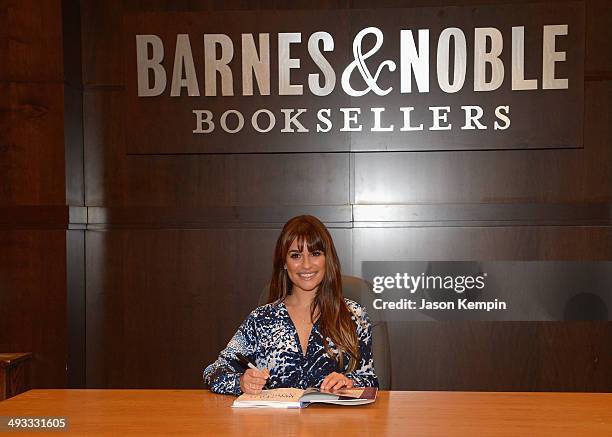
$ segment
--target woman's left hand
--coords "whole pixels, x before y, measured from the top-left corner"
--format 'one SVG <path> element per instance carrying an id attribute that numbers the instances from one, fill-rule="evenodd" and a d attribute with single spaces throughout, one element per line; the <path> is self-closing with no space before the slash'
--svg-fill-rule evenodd
<path id="1" fill-rule="evenodd" d="M 338 390 L 342 388 L 353 388 L 354 384 L 352 380 L 341 373 L 333 372 L 325 377 L 321 385 L 321 390 L 330 391 Z"/>

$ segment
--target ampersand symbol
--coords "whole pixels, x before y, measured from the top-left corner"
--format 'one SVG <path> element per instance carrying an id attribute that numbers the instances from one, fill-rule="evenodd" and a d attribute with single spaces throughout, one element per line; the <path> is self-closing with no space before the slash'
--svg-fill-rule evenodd
<path id="1" fill-rule="evenodd" d="M 377 85 L 378 78 L 385 65 L 391 73 L 396 70 L 396 65 L 394 61 L 386 60 L 379 65 L 374 76 L 370 72 L 364 61 L 378 51 L 383 43 L 384 37 L 382 31 L 375 27 L 369 27 L 361 30 L 355 37 L 353 44 L 353 50 L 354 60 L 347 66 L 342 75 L 342 86 L 345 92 L 352 96 L 362 96 L 373 90 L 378 96 L 384 96 L 392 90 L 392 86 L 384 90 Z M 350 82 L 350 78 L 356 67 L 362 76 L 367 86 L 364 90 L 356 90 L 351 87 Z M 363 38 L 368 34 L 373 34 L 376 38 L 375 46 L 364 54 L 361 45 Z"/>

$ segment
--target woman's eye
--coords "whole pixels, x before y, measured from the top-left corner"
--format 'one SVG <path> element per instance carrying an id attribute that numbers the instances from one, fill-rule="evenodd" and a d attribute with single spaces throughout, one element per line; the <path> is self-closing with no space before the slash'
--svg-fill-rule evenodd
<path id="1" fill-rule="evenodd" d="M 319 256 L 323 253 L 320 251 L 313 251 L 312 254 L 314 256 Z"/>
<path id="2" fill-rule="evenodd" d="M 293 253 L 289 256 L 293 259 L 299 259 L 301 255 L 297 253 Z"/>

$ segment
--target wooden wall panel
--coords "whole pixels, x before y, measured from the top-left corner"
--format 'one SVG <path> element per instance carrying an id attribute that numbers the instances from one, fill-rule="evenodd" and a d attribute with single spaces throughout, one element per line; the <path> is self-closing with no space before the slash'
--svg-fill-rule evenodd
<path id="1" fill-rule="evenodd" d="M 291 211 L 331 208 L 330 216 L 341 217 L 347 207 L 353 212 L 353 221 L 338 220 L 332 233 L 340 250 L 345 273 L 360 274 L 362 260 L 611 260 L 612 237 L 609 208 L 612 198 L 612 141 L 610 117 L 610 4 L 602 0 L 586 0 L 586 103 L 584 148 L 577 150 L 323 154 L 171 155 L 134 156 L 126 154 L 126 129 L 131 128 L 122 115 L 126 70 L 118 50 L 124 12 L 260 9 L 372 8 L 371 1 L 324 1 L 310 2 L 111 0 L 110 2 L 81 1 L 83 32 L 84 127 L 86 204 L 91 220 L 85 233 L 87 293 L 87 385 L 91 387 L 199 387 L 202 367 L 215 357 L 255 302 L 260 285 L 268 279 L 273 242 L 278 232 L 278 218 Z M 391 329 L 395 389 L 532 390 L 612 391 L 611 322 L 534 323 L 430 322 L 394 324 Z M 463 6 L 483 1 L 441 0 L 382 0 L 375 7 Z M 399 219 L 359 219 L 370 204 L 388 207 Z M 429 225 L 405 214 L 404 207 L 439 216 L 429 217 Z M 227 216 L 227 227 L 212 225 L 207 219 Z M 487 4 L 535 2 L 530 0 L 488 0 Z M 506 208 L 496 208 L 497 203 L 511 208 L 514 215 L 506 217 Z M 472 204 L 485 204 L 482 215 Z M 565 216 L 556 217 L 557 202 Z M 451 225 L 452 217 L 464 218 Z M 201 212 L 206 219 L 193 219 Z M 577 213 L 568 212 L 575 203 Z"/>
<path id="2" fill-rule="evenodd" d="M 608 391 L 612 390 L 612 322 L 457 322 L 394 322 L 389 325 L 394 389 L 408 390 L 429 390 Z M 441 227 L 402 229 L 354 229 L 354 249 L 353 271 L 360 276 L 362 261 L 510 260 L 612 260 L 612 227 L 543 227 L 461 227 L 447 228 Z"/>
<path id="3" fill-rule="evenodd" d="M 587 49 L 586 54 L 585 67 L 587 79 L 602 80 L 612 80 L 612 56 L 610 56 L 610 30 L 612 27 L 612 3 L 606 0 L 588 0 L 586 3 L 587 20 L 586 35 L 586 43 Z"/>
<path id="4" fill-rule="evenodd" d="M 69 287 L 67 279 L 67 257 L 82 263 L 82 254 L 67 249 L 67 229 L 78 225 L 69 221 L 78 218 L 79 213 L 68 205 L 83 205 L 83 181 L 80 72 L 80 43 L 78 2 L 71 0 L 39 1 L 0 1 L 0 210 L 0 352 L 33 352 L 31 387 L 65 387 L 67 382 L 67 363 L 68 345 L 77 331 L 67 329 L 67 294 Z"/>
<path id="5" fill-rule="evenodd" d="M 81 26 L 81 13 L 80 0 L 61 0 L 61 23 L 62 37 L 61 46 L 62 50 L 63 78 L 65 84 L 82 92 L 82 67 Z M 82 109 L 76 112 L 80 115 L 82 114 Z"/>
<path id="6" fill-rule="evenodd" d="M 27 82 L 52 81 L 61 82 L 63 78 L 62 37 L 61 1 L 19 0 L 21 1 L 3 1 L 0 5 L 0 66 L 0 81 L 23 81 Z"/>
<path id="7" fill-rule="evenodd" d="M 218 353 L 227 343 L 240 324 L 257 303 L 263 287 L 270 279 L 273 251 L 279 229 L 142 230 L 87 231 L 87 274 L 86 322 L 87 326 L 87 387 L 168 388 L 201 387 L 203 367 L 215 360 Z M 341 229 L 332 231 L 339 251 L 343 255 L 341 262 L 350 266 L 350 231 Z"/>
<path id="8" fill-rule="evenodd" d="M 609 202 L 612 196 L 612 130 L 610 123 L 612 113 L 608 104 L 612 97 L 612 81 L 599 81 L 586 83 L 585 102 L 585 145 L 583 149 L 565 150 L 493 151 L 372 153 L 355 155 L 355 204 L 379 203 L 383 204 L 414 203 L 533 202 Z"/>
<path id="9" fill-rule="evenodd" d="M 380 0 L 374 5 L 368 0 L 349 1 L 345 0 L 295 1 L 276 1 L 272 2 L 250 1 L 227 1 L 220 3 L 213 0 L 205 1 L 181 0 L 170 2 L 162 0 L 153 1 L 131 0 L 109 0 L 102 2 L 87 0 L 81 2 L 83 24 L 88 30 L 83 36 L 83 80 L 85 85 L 124 85 L 124 66 L 120 56 L 99 56 L 100 53 L 114 53 L 114 48 L 120 46 L 121 34 L 115 30 L 121 28 L 121 16 L 126 11 L 175 11 L 273 9 L 298 9 L 369 8 L 375 7 L 382 8 L 464 6 L 471 4 L 482 4 L 484 2 L 460 0 Z M 612 23 L 610 10 L 612 6 L 607 0 L 584 0 L 587 14 L 587 29 L 586 33 L 587 47 L 585 67 L 587 79 L 603 75 L 609 80 L 612 69 L 612 58 L 606 54 L 610 51 L 608 33 Z M 516 4 L 541 3 L 541 0 L 488 0 L 485 4 Z"/>
<path id="10" fill-rule="evenodd" d="M 593 227 L 589 226 L 517 226 L 463 227 L 434 227 L 425 228 L 355 228 L 353 232 L 354 262 L 354 272 L 361 272 L 360 265 L 361 261 L 418 260 L 440 261 L 447 260 L 484 260 L 489 261 L 502 260 L 548 260 L 552 261 L 568 260 L 612 260 L 612 226 Z"/>
<path id="11" fill-rule="evenodd" d="M 63 116 L 63 85 L 58 83 L 40 83 L 0 82 L 0 108 L 5 115 L 0 119 L 0 131 L 2 135 L 0 146 L 0 172 L 2 180 L 0 187 L 0 203 L 5 204 L 65 204 L 64 157 Z"/>
<path id="12" fill-rule="evenodd" d="M 84 387 L 86 383 L 86 328 L 85 317 L 86 313 L 85 298 L 85 230 L 68 230 L 66 234 L 66 285 L 67 341 L 67 355 L 66 359 L 67 387 L 76 388 Z"/>
<path id="13" fill-rule="evenodd" d="M 612 388 L 612 377 L 609 371 L 612 361 L 609 345 L 612 341 L 612 325 L 608 322 L 398 322 L 391 325 L 390 335 L 392 346 L 393 386 L 405 390 L 548 391 L 600 391 L 609 392 Z"/>
<path id="14" fill-rule="evenodd" d="M 121 33 L 117 31 L 121 29 L 123 13 L 134 11 L 209 11 L 232 10 L 267 9 L 322 9 L 345 8 L 349 6 L 349 0 L 302 0 L 298 1 L 292 0 L 277 1 L 268 3 L 255 0 L 237 0 L 220 2 L 213 0 L 196 1 L 192 0 L 181 0 L 169 2 L 162 0 L 147 1 L 137 0 L 109 0 L 102 2 L 87 0 L 81 3 L 83 26 L 89 30 L 83 36 L 83 83 L 87 86 L 121 86 L 125 84 L 125 68 L 122 57 L 116 53 L 115 48 L 121 46 Z M 112 56 L 100 56 L 100 53 L 115 54 Z"/>
<path id="15" fill-rule="evenodd" d="M 66 276 L 65 272 L 66 256 L 66 231 L 60 229 L 52 230 L 20 230 L 0 229 L 0 350 L 8 352 L 33 352 L 33 359 L 31 363 L 31 387 L 62 388 L 66 383 L 66 340 L 68 334 L 66 324 Z"/>
<path id="16" fill-rule="evenodd" d="M 81 21 L 83 29 L 87 29 L 82 34 L 82 80 L 85 87 L 96 85 L 118 85 L 123 83 L 123 59 L 115 49 L 120 46 L 121 34 L 120 30 L 122 25 L 123 0 L 107 0 L 103 2 L 91 1 L 81 1 Z"/>
<path id="17" fill-rule="evenodd" d="M 349 155 L 317 153 L 309 154 L 186 155 L 126 155 L 122 108 L 122 92 L 97 89 L 86 89 L 84 97 L 85 167 L 88 206 L 117 205 L 229 206 L 234 205 L 314 205 L 349 204 L 348 190 L 349 184 Z"/>
<path id="18" fill-rule="evenodd" d="M 80 206 L 84 206 L 84 189 L 84 159 L 83 136 L 83 93 L 82 89 L 66 85 L 64 88 L 64 126 L 65 186 L 65 197 L 67 205 Z"/>

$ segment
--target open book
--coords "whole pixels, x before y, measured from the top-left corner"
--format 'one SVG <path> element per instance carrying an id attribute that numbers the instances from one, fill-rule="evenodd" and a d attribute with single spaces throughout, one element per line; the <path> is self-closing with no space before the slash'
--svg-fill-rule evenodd
<path id="1" fill-rule="evenodd" d="M 309 388 L 305 390 L 294 388 L 281 388 L 268 390 L 264 390 L 259 394 L 255 395 L 249 394 L 244 394 L 238 397 L 231 407 L 240 408 L 304 408 L 313 403 L 325 403 L 343 405 L 361 405 L 375 402 L 378 389 L 375 387 L 367 387 L 361 388 L 342 389 L 333 393 L 320 391 L 318 388 Z"/>

